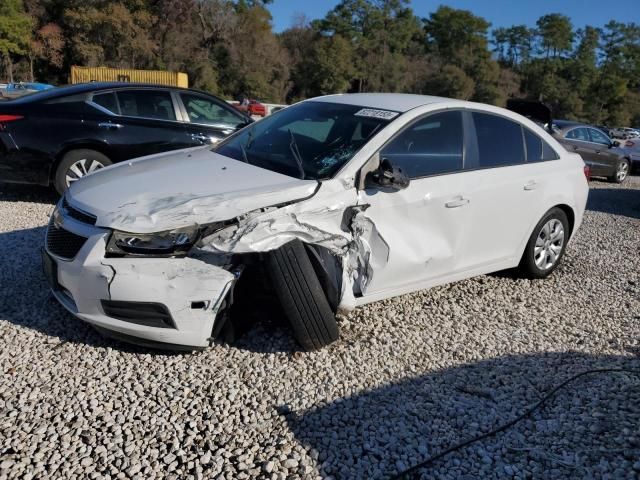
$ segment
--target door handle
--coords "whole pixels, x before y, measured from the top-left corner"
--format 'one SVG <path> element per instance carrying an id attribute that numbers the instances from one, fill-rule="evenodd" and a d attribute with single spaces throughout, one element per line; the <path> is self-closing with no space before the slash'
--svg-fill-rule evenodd
<path id="1" fill-rule="evenodd" d="M 461 207 L 470 203 L 470 200 L 461 196 L 458 196 L 453 200 L 446 202 L 445 205 L 448 208 L 456 208 Z"/>
<path id="2" fill-rule="evenodd" d="M 204 144 L 213 143 L 211 138 L 210 137 L 203 134 L 199 134 L 193 133 L 190 135 L 193 140 L 200 142 Z"/>
<path id="3" fill-rule="evenodd" d="M 529 191 L 534 190 L 537 188 L 538 184 L 536 181 L 530 181 L 524 185 L 524 190 Z"/>
<path id="4" fill-rule="evenodd" d="M 100 122 L 102 123 L 98 123 L 98 127 L 103 128 L 110 130 L 116 130 L 120 129 L 124 127 L 124 125 L 115 123 L 107 122 Z"/>
<path id="5" fill-rule="evenodd" d="M 572 146 L 572 147 L 574 151 L 577 151 L 579 147 L 575 145 Z"/>

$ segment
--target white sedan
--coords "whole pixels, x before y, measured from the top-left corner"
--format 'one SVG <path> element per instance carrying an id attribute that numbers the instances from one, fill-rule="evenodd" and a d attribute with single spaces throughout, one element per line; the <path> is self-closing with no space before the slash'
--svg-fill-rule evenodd
<path id="1" fill-rule="evenodd" d="M 518 114 L 492 106 L 437 97 L 397 94 L 344 94 L 311 99 L 292 106 L 247 127 L 216 145 L 160 154 L 110 166 L 74 183 L 55 209 L 47 231 L 43 262 L 54 295 L 66 309 L 106 334 L 140 344 L 188 349 L 207 346 L 235 323 L 232 305 L 259 299 L 255 288 L 262 288 L 279 299 L 297 341 L 306 349 L 315 349 L 335 341 L 339 335 L 335 314 L 359 305 L 482 274 L 516 267 L 524 277 L 545 278 L 559 265 L 568 242 L 581 224 L 588 193 L 586 171 L 581 157 L 567 151 L 537 124 Z"/>

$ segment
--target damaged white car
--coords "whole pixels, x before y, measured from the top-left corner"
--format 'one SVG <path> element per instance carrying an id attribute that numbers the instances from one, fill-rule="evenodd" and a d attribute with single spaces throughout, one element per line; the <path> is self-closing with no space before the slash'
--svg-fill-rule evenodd
<path id="1" fill-rule="evenodd" d="M 232 305 L 256 301 L 255 290 L 239 287 L 252 279 L 278 300 L 301 347 L 314 350 L 338 339 L 337 312 L 351 310 L 358 305 L 486 273 L 516 267 L 527 277 L 544 278 L 558 266 L 568 242 L 581 223 L 588 193 L 583 160 L 560 145 L 537 124 L 518 114 L 496 107 L 436 97 L 396 94 L 347 94 L 322 97 L 298 103 L 248 127 L 217 145 L 160 154 L 111 166 L 75 182 L 56 207 L 47 231 L 42 261 L 54 295 L 67 310 L 110 336 L 145 345 L 185 348 L 207 347 L 230 324 Z"/>

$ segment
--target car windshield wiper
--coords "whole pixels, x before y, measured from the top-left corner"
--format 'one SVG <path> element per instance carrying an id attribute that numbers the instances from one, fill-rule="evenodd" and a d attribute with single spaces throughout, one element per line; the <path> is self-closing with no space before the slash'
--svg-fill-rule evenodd
<path id="1" fill-rule="evenodd" d="M 239 145 L 243 157 L 243 161 L 248 164 L 250 164 L 246 151 L 245 146 L 241 145 L 243 144 L 241 142 Z"/>
<path id="2" fill-rule="evenodd" d="M 254 128 L 250 128 L 247 134 L 247 140 L 246 147 L 247 149 L 251 148 L 251 146 L 254 140 Z"/>
<path id="3" fill-rule="evenodd" d="M 242 143 L 239 143 L 240 148 L 242 153 L 243 159 L 245 163 L 250 164 L 246 151 L 246 150 L 250 148 L 253 141 L 253 129 L 250 129 L 247 134 L 247 141 L 245 146 L 242 145 Z"/>
<path id="4" fill-rule="evenodd" d="M 290 136 L 291 141 L 289 146 L 293 156 L 296 161 L 299 171 L 300 175 L 300 179 L 305 179 L 305 172 L 303 166 L 302 158 L 299 151 L 294 135 L 291 129 L 288 129 Z"/>

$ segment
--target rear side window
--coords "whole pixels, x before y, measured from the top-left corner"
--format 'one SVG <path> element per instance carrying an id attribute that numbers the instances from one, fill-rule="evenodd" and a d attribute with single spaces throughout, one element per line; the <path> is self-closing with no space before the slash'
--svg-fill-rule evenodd
<path id="1" fill-rule="evenodd" d="M 104 108 L 110 112 L 115 114 L 119 113 L 118 103 L 114 92 L 107 92 L 93 95 L 92 102 Z"/>
<path id="2" fill-rule="evenodd" d="M 559 158 L 555 151 L 541 138 L 526 128 L 522 127 L 525 139 L 526 153 L 526 159 L 528 163 L 551 160 L 555 160 Z"/>
<path id="3" fill-rule="evenodd" d="M 118 98 L 122 115 L 164 120 L 176 120 L 176 117 L 171 96 L 169 92 L 165 91 L 147 90 L 128 90 L 117 93 Z"/>
<path id="4" fill-rule="evenodd" d="M 381 157 L 388 159 L 395 165 L 401 167 L 410 178 L 416 178 L 452 172 L 461 170 L 463 165 L 463 146 L 464 142 L 462 120 L 462 113 L 458 111 L 450 111 L 431 115 L 409 126 L 387 145 L 381 152 Z"/>
<path id="5" fill-rule="evenodd" d="M 86 102 L 87 94 L 78 94 L 76 95 L 70 95 L 47 100 L 42 103 L 48 111 L 66 114 L 77 114 L 86 112 L 88 109 Z"/>
<path id="6" fill-rule="evenodd" d="M 473 112 L 472 115 L 477 137 L 479 160 L 479 168 L 487 168 L 521 164 L 525 162 L 525 152 L 523 141 L 522 128 L 520 124 L 496 115 L 477 112 Z"/>

